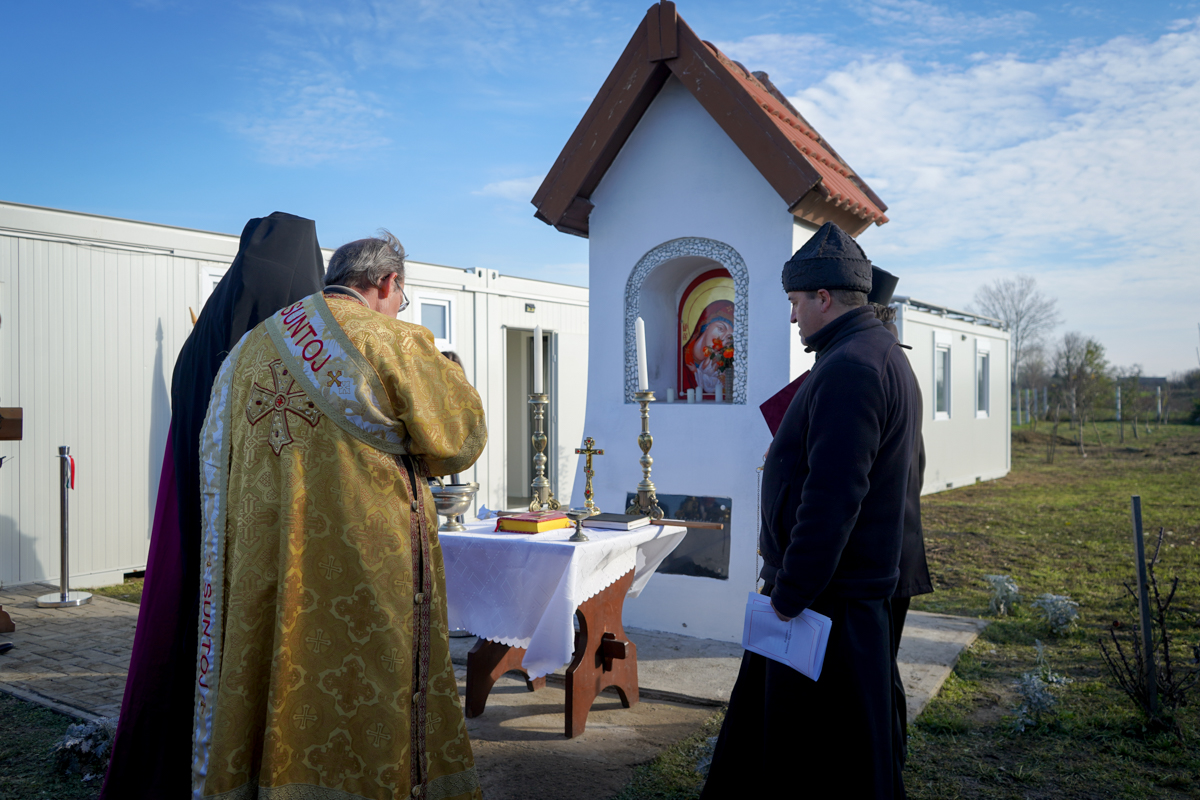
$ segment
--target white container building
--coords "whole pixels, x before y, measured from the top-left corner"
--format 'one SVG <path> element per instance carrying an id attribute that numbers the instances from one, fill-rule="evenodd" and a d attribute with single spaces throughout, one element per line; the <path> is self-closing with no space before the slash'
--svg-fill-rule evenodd
<path id="1" fill-rule="evenodd" d="M 76 488 L 71 494 L 70 570 L 73 587 L 120 583 L 124 574 L 145 566 L 170 413 L 170 386 L 174 361 L 191 329 L 190 308 L 198 312 L 237 252 L 239 236 L 0 202 L 0 406 L 23 409 L 23 440 L 0 443 L 0 584 L 59 580 L 60 546 L 58 445 L 68 445 L 77 462 Z M 531 389 L 532 336 L 535 325 L 544 328 L 549 472 L 554 493 L 565 495 L 573 483 L 587 381 L 588 289 L 513 277 L 486 269 L 464 269 L 409 261 L 406 287 L 413 302 L 400 318 L 432 328 L 442 349 L 456 351 L 484 401 L 489 423 L 489 444 L 475 467 L 461 478 L 482 484 L 477 503 L 493 509 L 528 503 L 532 466 L 528 393 Z"/>

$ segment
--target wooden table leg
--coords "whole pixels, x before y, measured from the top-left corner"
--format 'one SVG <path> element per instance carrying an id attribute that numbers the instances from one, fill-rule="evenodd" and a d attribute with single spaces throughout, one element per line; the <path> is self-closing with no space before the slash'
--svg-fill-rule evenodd
<path id="1" fill-rule="evenodd" d="M 574 657 L 566 672 L 565 736 L 571 739 L 584 731 L 588 714 L 595 697 L 608 686 L 616 688 L 623 706 L 627 708 L 639 701 L 636 647 L 627 637 L 622 626 L 623 603 L 635 573 L 631 570 L 598 594 L 581 604 L 576 612 L 580 623 L 580 630 L 576 633 Z"/>
<path id="2" fill-rule="evenodd" d="M 480 716 L 485 709 L 487 698 L 496 681 L 507 672 L 515 671 L 525 676 L 528 691 L 535 691 L 545 686 L 545 676 L 530 681 L 527 673 L 522 667 L 522 661 L 526 652 L 525 648 L 519 648 L 479 638 L 468 654 L 465 716 L 469 718 Z"/>

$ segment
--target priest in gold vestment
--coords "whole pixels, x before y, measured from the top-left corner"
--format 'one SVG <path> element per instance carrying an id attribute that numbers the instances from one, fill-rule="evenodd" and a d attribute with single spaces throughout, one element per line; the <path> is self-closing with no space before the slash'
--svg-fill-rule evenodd
<path id="1" fill-rule="evenodd" d="M 426 478 L 465 471 L 479 457 L 487 438 L 482 403 L 460 367 L 438 353 L 429 330 L 394 318 L 403 307 L 403 247 L 388 233 L 341 247 L 330 260 L 325 289 L 281 310 L 244 336 L 228 355 L 217 378 L 200 442 L 203 521 L 200 634 L 197 661 L 192 773 L 193 798 L 315 800 L 480 798 L 480 792 L 448 648 L 445 582 L 434 505 Z"/>

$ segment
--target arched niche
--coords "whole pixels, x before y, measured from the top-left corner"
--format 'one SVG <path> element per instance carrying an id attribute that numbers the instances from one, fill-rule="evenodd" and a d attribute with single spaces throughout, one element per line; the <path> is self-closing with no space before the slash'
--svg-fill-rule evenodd
<path id="1" fill-rule="evenodd" d="M 649 387 L 660 401 L 665 400 L 668 387 L 679 387 L 680 304 L 687 289 L 700 277 L 723 269 L 733 281 L 735 316 L 733 338 L 737 356 L 733 372 L 732 404 L 746 404 L 746 382 L 749 365 L 748 334 L 750 316 L 748 306 L 748 271 L 742 258 L 731 246 L 718 241 L 696 237 L 674 239 L 657 246 L 641 257 L 628 278 L 625 295 L 625 401 L 633 402 L 637 384 L 635 321 L 639 314 L 643 319 L 646 330 Z"/>

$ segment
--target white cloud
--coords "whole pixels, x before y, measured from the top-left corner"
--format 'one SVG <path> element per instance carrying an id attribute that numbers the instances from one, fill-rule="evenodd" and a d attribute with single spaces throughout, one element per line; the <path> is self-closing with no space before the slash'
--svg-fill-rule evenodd
<path id="1" fill-rule="evenodd" d="M 384 121 L 388 116 L 382 101 L 371 93 L 348 88 L 336 74 L 315 74 L 302 71 L 291 73 L 286 80 L 269 82 L 264 88 L 254 113 L 229 115 L 224 121 L 229 128 L 255 145 L 263 161 L 273 164 L 303 166 L 338 159 L 357 158 L 392 143 L 382 130 Z"/>
<path id="2" fill-rule="evenodd" d="M 835 64 L 848 62 L 851 58 L 844 49 L 834 44 L 827 36 L 815 34 L 790 34 L 773 33 L 749 36 L 737 41 L 715 41 L 717 48 L 752 71 L 766 71 L 779 90 L 787 92 L 797 87 L 809 85 L 830 70 Z"/>
<path id="3" fill-rule="evenodd" d="M 580 20 L 594 24 L 597 14 L 586 0 L 566 0 L 533 8 L 522 0 L 365 0 L 337 6 L 315 0 L 275 0 L 266 3 L 264 9 L 276 25 L 286 25 L 296 36 L 325 42 L 331 49 L 347 52 L 359 69 L 383 65 L 417 68 L 469 69 L 504 73 L 523 60 L 543 58 L 546 51 L 587 33 Z"/>
<path id="4" fill-rule="evenodd" d="M 864 245 L 880 265 L 896 264 L 912 295 L 953 306 L 968 302 L 976 286 L 999 275 L 1029 271 L 1061 301 L 1070 328 L 1108 332 L 1104 338 L 1117 363 L 1141 362 L 1160 372 L 1183 367 L 1191 354 L 1194 323 L 1178 298 L 1200 296 L 1200 226 L 1193 222 L 1192 196 L 1200 180 L 1200 33 L 1193 25 L 1150 41 L 1119 37 L 1100 46 L 1067 50 L 1052 58 L 1035 61 L 992 55 L 965 67 L 914 64 L 898 58 L 859 61 L 835 72 L 790 99 L 890 205 L 891 223 L 864 236 Z"/>
<path id="5" fill-rule="evenodd" d="M 995 36 L 1009 36 L 1022 33 L 1036 20 L 1036 16 L 1029 11 L 1013 11 L 989 15 L 967 13 L 950 9 L 944 6 L 919 0 L 875 0 L 860 6 L 856 6 L 854 10 L 873 24 L 893 29 L 906 28 L 921 31 L 933 40 L 951 42 Z"/>
<path id="6" fill-rule="evenodd" d="M 506 200 L 528 202 L 532 197 L 544 179 L 544 175 L 534 175 L 534 176 L 504 180 L 488 183 L 480 189 L 471 192 L 475 195 L 498 197 Z"/>

